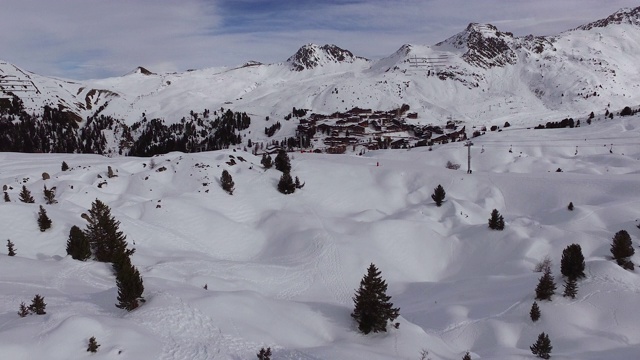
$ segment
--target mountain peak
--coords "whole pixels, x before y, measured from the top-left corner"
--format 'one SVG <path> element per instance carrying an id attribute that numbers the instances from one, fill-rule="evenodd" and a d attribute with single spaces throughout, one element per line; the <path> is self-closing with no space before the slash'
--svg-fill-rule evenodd
<path id="1" fill-rule="evenodd" d="M 602 19 L 577 27 L 575 30 L 589 30 L 595 28 L 600 28 L 610 26 L 610 25 L 625 24 L 640 26 L 640 7 L 636 7 L 634 8 L 623 8 L 617 11 L 606 18 Z"/>
<path id="2" fill-rule="evenodd" d="M 351 63 L 360 58 L 355 56 L 349 51 L 332 44 L 331 45 L 327 44 L 320 46 L 310 43 L 303 46 L 293 55 L 287 61 L 291 66 L 293 71 L 302 71 L 306 69 L 311 69 L 331 63 Z"/>
<path id="3" fill-rule="evenodd" d="M 134 74 L 151 75 L 156 75 L 156 74 L 145 68 L 141 66 L 138 66 L 136 69 L 127 74 L 128 75 Z"/>
<path id="4" fill-rule="evenodd" d="M 465 30 L 434 46 L 442 48 L 451 47 L 458 50 L 464 51 L 462 58 L 468 63 L 472 65 L 484 68 L 489 68 L 497 66 L 502 66 L 515 63 L 516 56 L 510 45 L 513 41 L 513 34 L 509 32 L 501 32 L 493 24 L 488 24 L 470 23 Z"/>

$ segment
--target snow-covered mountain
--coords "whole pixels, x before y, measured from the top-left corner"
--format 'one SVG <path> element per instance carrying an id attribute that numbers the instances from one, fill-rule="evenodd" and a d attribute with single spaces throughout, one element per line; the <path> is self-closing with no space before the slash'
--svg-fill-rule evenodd
<path id="1" fill-rule="evenodd" d="M 528 126 L 569 116 L 577 117 L 640 104 L 638 60 L 640 56 L 640 8 L 621 10 L 604 19 L 549 37 L 528 36 L 516 37 L 490 24 L 471 24 L 463 31 L 433 46 L 405 44 L 394 54 L 380 60 L 367 60 L 334 45 L 305 45 L 283 63 L 265 64 L 253 61 L 235 68 L 210 68 L 179 73 L 159 74 L 141 67 L 121 77 L 83 81 L 73 81 L 39 76 L 7 63 L 0 63 L 0 86 L 3 92 L 18 95 L 28 109 L 38 113 L 45 104 L 70 111 L 83 119 L 98 113 L 111 116 L 128 124 L 147 118 L 160 118 L 169 123 L 176 122 L 193 111 L 200 113 L 207 109 L 225 108 L 249 113 L 254 119 L 283 119 L 293 107 L 323 114 L 346 111 L 355 107 L 377 110 L 391 110 L 406 104 L 419 115 L 414 122 L 442 124 L 451 119 L 465 122 L 470 125 L 517 124 Z M 269 124 L 255 120 L 251 130 L 255 134 Z M 287 135 L 294 135 L 294 125 L 282 128 Z"/>

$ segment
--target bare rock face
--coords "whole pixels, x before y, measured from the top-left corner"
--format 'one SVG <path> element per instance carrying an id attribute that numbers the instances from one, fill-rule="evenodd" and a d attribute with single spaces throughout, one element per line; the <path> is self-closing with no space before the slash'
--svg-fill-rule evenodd
<path id="1" fill-rule="evenodd" d="M 640 26 L 640 6 L 635 8 L 625 8 L 620 10 L 616 12 L 604 19 L 602 19 L 577 27 L 576 30 L 590 30 L 594 28 L 600 28 L 618 24 L 627 24 L 636 26 Z"/>
<path id="2" fill-rule="evenodd" d="M 297 71 L 302 71 L 306 69 L 312 69 L 326 64 L 335 63 L 353 63 L 358 57 L 354 56 L 352 52 L 342 49 L 335 45 L 326 45 L 320 46 L 313 44 L 308 44 L 303 46 L 293 55 L 287 61 L 291 66 L 292 70 Z"/>
<path id="3" fill-rule="evenodd" d="M 516 63 L 517 57 L 512 47 L 514 41 L 513 34 L 509 32 L 501 32 L 494 26 L 490 24 L 483 24 L 471 23 L 464 31 L 442 42 L 436 44 L 436 47 L 451 46 L 457 49 L 465 51 L 462 57 L 468 64 L 486 69 L 494 67 L 501 67 L 507 65 L 512 65 Z"/>

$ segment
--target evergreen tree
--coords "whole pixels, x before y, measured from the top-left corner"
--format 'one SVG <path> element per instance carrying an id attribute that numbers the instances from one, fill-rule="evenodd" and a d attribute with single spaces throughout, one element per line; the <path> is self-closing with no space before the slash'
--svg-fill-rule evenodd
<path id="1" fill-rule="evenodd" d="M 14 256 L 16 255 L 15 248 L 14 249 L 15 244 L 10 241 L 12 240 L 9 239 L 7 240 L 8 256 Z"/>
<path id="2" fill-rule="evenodd" d="M 221 185 L 223 189 L 224 190 L 231 195 L 233 194 L 234 188 L 234 182 L 231 176 L 227 170 L 223 170 L 221 178 Z"/>
<path id="3" fill-rule="evenodd" d="M 489 220 L 488 221 L 488 225 L 490 229 L 497 230 L 503 230 L 505 225 L 504 223 L 504 219 L 497 209 L 494 209 L 491 214 L 491 216 Z"/>
<path id="4" fill-rule="evenodd" d="M 530 317 L 533 322 L 535 322 L 540 319 L 541 313 L 538 304 L 534 300 L 534 304 L 533 302 L 530 312 Z"/>
<path id="5" fill-rule="evenodd" d="M 110 262 L 115 263 L 116 257 L 128 256 L 133 254 L 136 249 L 127 249 L 126 237 L 119 229 L 120 222 L 115 220 L 115 218 L 111 215 L 110 208 L 100 200 L 96 199 L 92 204 L 92 208 L 89 211 L 89 223 L 84 233 L 90 244 L 96 260 L 103 262 Z"/>
<path id="6" fill-rule="evenodd" d="M 100 346 L 100 344 L 98 344 L 95 337 L 93 335 L 89 340 L 88 346 L 87 348 L 87 352 L 91 352 L 93 353 L 97 352 L 97 351 Z"/>
<path id="7" fill-rule="evenodd" d="M 564 249 L 561 260 L 561 272 L 565 277 L 576 279 L 584 277 L 585 263 L 584 257 L 581 250 L 581 246 L 578 244 L 571 244 Z"/>
<path id="8" fill-rule="evenodd" d="M 577 294 L 577 282 L 576 278 L 570 277 L 566 279 L 565 279 L 563 296 L 565 297 L 569 297 L 573 299 L 575 299 L 575 298 Z"/>
<path id="9" fill-rule="evenodd" d="M 535 290 L 536 294 L 536 300 L 551 300 L 551 297 L 555 294 L 556 286 L 554 281 L 550 270 L 543 273 Z"/>
<path id="10" fill-rule="evenodd" d="M 43 191 L 46 204 L 50 205 L 53 204 L 57 203 L 57 201 L 55 198 L 55 194 L 56 188 L 54 187 L 51 189 L 47 189 L 46 185 L 44 185 L 44 191 Z"/>
<path id="11" fill-rule="evenodd" d="M 4 200 L 5 202 L 9 202 L 11 201 L 9 196 L 8 192 L 4 191 Z"/>
<path id="12" fill-rule="evenodd" d="M 294 184 L 295 182 L 295 188 L 298 189 L 302 189 L 304 187 L 305 183 L 303 183 L 301 184 L 299 179 L 297 175 L 295 178 Z"/>
<path id="13" fill-rule="evenodd" d="M 42 205 L 40 205 L 38 214 L 38 218 L 37 220 L 40 231 L 43 232 L 50 228 L 51 228 L 52 222 L 50 218 L 47 215 L 46 211 Z"/>
<path id="14" fill-rule="evenodd" d="M 472 359 L 469 352 L 467 351 L 463 357 L 462 360 L 472 360 Z"/>
<path id="15" fill-rule="evenodd" d="M 446 193 L 444 189 L 441 185 L 438 185 L 434 190 L 434 192 L 431 197 L 438 207 L 439 207 L 443 204 L 442 203 L 445 198 Z"/>
<path id="16" fill-rule="evenodd" d="M 265 153 L 264 152 L 261 161 L 261 165 L 266 169 L 264 170 L 269 169 L 273 166 L 273 162 L 271 157 L 269 154 Z"/>
<path id="17" fill-rule="evenodd" d="M 44 301 L 44 298 L 39 295 L 35 295 L 35 296 L 32 301 L 32 303 L 29 307 L 29 310 L 33 313 L 37 314 L 38 315 L 43 315 L 47 313 L 45 312 L 46 304 Z"/>
<path id="18" fill-rule="evenodd" d="M 277 155 L 274 161 L 275 168 L 280 171 L 284 173 L 289 173 L 291 169 L 291 167 L 290 160 L 286 151 L 281 149 L 282 150 L 279 150 Z"/>
<path id="19" fill-rule="evenodd" d="M 118 294 L 116 307 L 130 311 L 136 309 L 144 300 L 142 296 L 144 289 L 143 282 L 139 272 L 136 267 L 132 265 L 128 256 L 125 256 L 120 263 L 116 276 L 116 283 L 118 290 Z"/>
<path id="20" fill-rule="evenodd" d="M 29 316 L 29 310 L 25 303 L 23 302 L 21 302 L 19 309 L 18 315 L 21 317 L 26 317 L 28 314 Z"/>
<path id="21" fill-rule="evenodd" d="M 35 200 L 31 194 L 31 193 L 23 184 L 21 192 L 19 194 L 19 199 L 21 202 L 28 203 L 33 203 L 36 201 Z"/>
<path id="22" fill-rule="evenodd" d="M 296 186 L 290 174 L 291 173 L 286 172 L 284 173 L 283 173 L 278 183 L 277 187 L 278 191 L 282 193 L 283 194 L 291 194 L 295 192 L 296 188 Z"/>
<path id="23" fill-rule="evenodd" d="M 71 255 L 73 259 L 84 261 L 91 257 L 91 249 L 90 244 L 85 234 L 79 227 L 75 225 L 71 227 L 68 240 L 66 249 L 68 255 Z"/>
<path id="24" fill-rule="evenodd" d="M 530 348 L 533 354 L 540 358 L 545 359 L 549 359 L 552 348 L 548 335 L 544 333 L 539 334 L 537 341 L 533 344 Z"/>
<path id="25" fill-rule="evenodd" d="M 271 358 L 272 353 L 270 347 L 266 348 L 268 349 L 260 348 L 262 349 L 258 352 L 257 356 L 259 360 L 270 360 Z"/>
<path id="26" fill-rule="evenodd" d="M 627 263 L 631 264 L 631 271 L 633 268 L 633 264 L 627 258 L 634 255 L 635 251 L 633 247 L 631 238 L 627 231 L 621 230 L 614 235 L 612 243 L 610 250 L 614 258 L 618 264 L 626 268 L 630 267 Z"/>
<path id="27" fill-rule="evenodd" d="M 64 161 L 63 161 L 61 165 L 61 171 L 67 171 L 69 168 L 68 164 Z"/>
<path id="28" fill-rule="evenodd" d="M 575 210 L 574 209 L 574 206 L 572 202 L 570 202 L 568 206 L 568 210 L 571 211 Z"/>
<path id="29" fill-rule="evenodd" d="M 399 308 L 393 308 L 393 304 L 389 300 L 392 298 L 386 294 L 387 286 L 386 281 L 381 278 L 381 273 L 373 263 L 369 267 L 367 273 L 361 281 L 360 286 L 353 298 L 355 307 L 351 317 L 357 321 L 359 330 L 364 334 L 381 332 L 386 332 L 388 322 L 396 319 L 399 315 Z"/>

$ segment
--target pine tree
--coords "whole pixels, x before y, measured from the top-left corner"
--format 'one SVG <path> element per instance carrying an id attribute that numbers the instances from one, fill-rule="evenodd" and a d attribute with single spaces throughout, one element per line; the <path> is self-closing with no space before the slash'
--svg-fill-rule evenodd
<path id="1" fill-rule="evenodd" d="M 438 185 L 434 190 L 434 192 L 431 197 L 436 204 L 437 208 L 441 206 L 444 199 L 445 199 L 446 193 L 444 189 L 441 185 Z"/>
<path id="2" fill-rule="evenodd" d="M 53 204 L 57 203 L 57 201 L 55 198 L 55 194 L 56 188 L 54 187 L 51 189 L 47 189 L 46 185 L 44 185 L 44 191 L 43 191 L 46 204 L 50 205 Z"/>
<path id="3" fill-rule="evenodd" d="M 5 202 L 9 202 L 11 201 L 9 196 L 8 192 L 4 191 L 4 200 Z"/>
<path id="4" fill-rule="evenodd" d="M 120 222 L 115 220 L 115 218 L 111 215 L 110 208 L 100 200 L 96 199 L 92 204 L 92 208 L 89 211 L 89 223 L 84 233 L 90 244 L 96 260 L 102 262 L 109 262 L 116 263 L 116 257 L 121 257 L 125 255 L 132 255 L 136 249 L 127 250 L 126 236 L 119 229 Z"/>
<path id="5" fill-rule="evenodd" d="M 550 353 L 553 347 L 551 345 L 548 335 L 543 332 L 538 336 L 537 342 L 533 344 L 530 348 L 533 354 L 540 358 L 545 359 L 550 359 Z"/>
<path id="6" fill-rule="evenodd" d="M 98 349 L 100 346 L 100 344 L 98 344 L 95 337 L 93 335 L 89 340 L 88 344 L 87 351 L 88 352 L 96 353 Z"/>
<path id="7" fill-rule="evenodd" d="M 540 309 L 536 301 L 533 302 L 530 312 L 530 317 L 533 322 L 535 322 L 540 319 L 541 314 Z"/>
<path id="8" fill-rule="evenodd" d="M 565 279 L 563 296 L 565 297 L 569 297 L 573 299 L 575 299 L 575 298 L 577 294 L 577 282 L 576 278 L 568 277 L 570 278 Z"/>
<path id="9" fill-rule="evenodd" d="M 488 221 L 488 225 L 490 229 L 497 230 L 503 230 L 505 225 L 504 223 L 504 219 L 497 209 L 494 209 L 491 214 L 491 216 L 489 220 Z"/>
<path id="10" fill-rule="evenodd" d="M 21 202 L 28 203 L 35 203 L 35 200 L 31 194 L 31 193 L 23 184 L 21 192 L 19 194 L 19 199 Z"/>
<path id="11" fill-rule="evenodd" d="M 561 260 L 561 272 L 565 277 L 576 279 L 584 277 L 585 263 L 584 257 L 581 250 L 581 246 L 578 244 L 571 244 L 564 249 Z"/>
<path id="12" fill-rule="evenodd" d="M 469 352 L 467 351 L 463 357 L 462 360 L 472 360 L 472 359 Z"/>
<path id="13" fill-rule="evenodd" d="M 295 192 L 296 188 L 296 186 L 290 174 L 291 173 L 286 172 L 284 173 L 283 173 L 278 183 L 277 187 L 278 191 L 282 193 L 283 194 L 291 194 Z"/>
<path id="14" fill-rule="evenodd" d="M 12 240 L 9 239 L 7 240 L 8 256 L 14 256 L 16 255 L 15 248 L 14 249 L 15 244 L 10 241 Z"/>
<path id="15" fill-rule="evenodd" d="M 61 171 L 67 171 L 69 168 L 68 164 L 64 161 L 63 161 L 61 165 Z"/>
<path id="16" fill-rule="evenodd" d="M 271 358 L 272 353 L 270 347 L 266 348 L 268 349 L 260 348 L 262 349 L 258 352 L 257 356 L 259 360 L 270 360 Z"/>
<path id="17" fill-rule="evenodd" d="M 291 169 L 291 167 L 290 160 L 286 151 L 281 149 L 282 150 L 279 150 L 277 155 L 274 161 L 275 168 L 280 171 L 284 173 L 289 173 Z"/>
<path id="18" fill-rule="evenodd" d="M 38 214 L 38 218 L 37 220 L 40 231 L 43 232 L 50 228 L 51 228 L 52 222 L 50 218 L 47 215 L 46 211 L 42 205 L 40 205 Z"/>
<path id="19" fill-rule="evenodd" d="M 29 310 L 25 303 L 23 302 L 21 302 L 19 309 L 18 315 L 21 317 L 26 317 L 28 314 L 29 316 Z"/>
<path id="20" fill-rule="evenodd" d="M 73 259 L 84 261 L 91 257 L 91 249 L 90 244 L 85 234 L 79 227 L 75 225 L 71 227 L 68 240 L 66 249 L 68 255 L 71 255 Z"/>
<path id="21" fill-rule="evenodd" d="M 129 257 L 123 257 L 116 275 L 116 283 L 118 290 L 118 294 L 116 307 L 130 311 L 136 309 L 140 304 L 140 302 L 144 302 L 142 295 L 144 291 L 143 281 L 137 268 L 131 264 Z"/>
<path id="22" fill-rule="evenodd" d="M 303 183 L 301 184 L 299 179 L 297 175 L 295 178 L 294 184 L 295 182 L 295 188 L 298 189 L 302 189 L 304 187 L 305 183 Z"/>
<path id="23" fill-rule="evenodd" d="M 627 258 L 634 255 L 635 251 L 633 247 L 631 238 L 627 231 L 621 230 L 614 235 L 612 243 L 610 250 L 614 258 L 621 267 L 629 268 L 628 262 L 630 265 L 633 271 L 633 264 Z"/>
<path id="24" fill-rule="evenodd" d="M 543 273 L 535 290 L 536 294 L 536 300 L 551 300 L 551 297 L 555 294 L 556 286 L 555 281 L 554 283 L 553 277 L 550 270 Z"/>
<path id="25" fill-rule="evenodd" d="M 224 190 L 231 195 L 233 195 L 234 187 L 234 182 L 231 176 L 227 170 L 223 170 L 221 178 L 221 185 L 223 189 Z"/>
<path id="26" fill-rule="evenodd" d="M 572 202 L 570 202 L 568 206 L 568 210 L 571 211 L 575 210 L 574 209 L 574 206 Z"/>
<path id="27" fill-rule="evenodd" d="M 399 308 L 393 308 L 393 304 L 389 301 L 391 297 L 386 295 L 387 285 L 385 281 L 380 277 L 381 273 L 373 263 L 369 267 L 367 273 L 361 281 L 360 286 L 353 298 L 355 307 L 351 317 L 357 321 L 359 330 L 364 334 L 381 332 L 386 332 L 388 322 L 396 319 L 399 315 Z"/>
<path id="28" fill-rule="evenodd" d="M 265 153 L 264 152 L 261 161 L 261 165 L 266 169 L 264 170 L 269 169 L 273 166 L 273 162 L 271 157 L 269 154 Z"/>
<path id="29" fill-rule="evenodd" d="M 37 294 L 34 298 L 33 297 L 32 303 L 29 307 L 29 310 L 34 313 L 38 315 L 43 315 L 47 313 L 45 312 L 46 304 L 44 301 L 44 298 Z"/>

